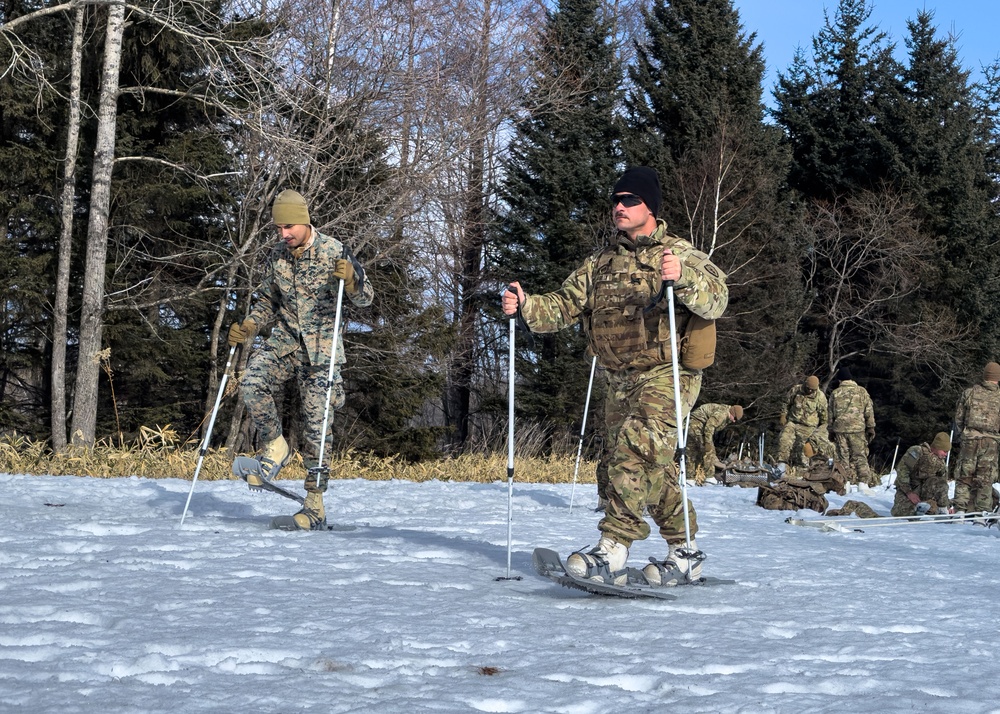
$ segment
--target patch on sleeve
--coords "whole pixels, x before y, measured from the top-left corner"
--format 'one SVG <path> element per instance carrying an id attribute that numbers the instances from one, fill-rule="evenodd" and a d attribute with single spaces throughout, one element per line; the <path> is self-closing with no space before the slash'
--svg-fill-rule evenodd
<path id="1" fill-rule="evenodd" d="M 719 280 L 725 280 L 726 274 L 711 262 L 710 258 L 704 253 L 697 250 L 693 250 L 685 257 L 685 264 L 697 271 L 705 273 Z"/>

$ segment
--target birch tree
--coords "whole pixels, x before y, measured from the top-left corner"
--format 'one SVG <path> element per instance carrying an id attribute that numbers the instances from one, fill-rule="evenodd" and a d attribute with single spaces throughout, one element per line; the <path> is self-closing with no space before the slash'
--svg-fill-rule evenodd
<path id="1" fill-rule="evenodd" d="M 79 339 L 79 360 L 77 370 L 71 441 L 78 445 L 92 445 L 95 440 L 99 375 L 105 300 L 104 294 L 112 171 L 114 163 L 118 93 L 122 43 L 125 26 L 125 6 L 122 2 L 108 5 L 104 53 L 98 109 L 98 124 L 93 161 L 90 205 Z"/>

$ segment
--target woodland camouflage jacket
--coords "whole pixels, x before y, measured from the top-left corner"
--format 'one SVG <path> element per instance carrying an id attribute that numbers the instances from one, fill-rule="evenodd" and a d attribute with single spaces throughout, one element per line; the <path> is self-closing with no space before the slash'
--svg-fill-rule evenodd
<path id="1" fill-rule="evenodd" d="M 266 344 L 281 357 L 291 354 L 301 344 L 308 353 L 310 364 L 317 366 L 330 364 L 339 280 L 330 278 L 336 261 L 341 257 L 353 258 L 341 242 L 334 238 L 315 231 L 314 243 L 296 260 L 284 242 L 279 242 L 270 252 L 263 283 L 257 300 L 249 316 L 261 328 L 270 322 L 274 323 Z M 363 285 L 355 295 L 344 293 L 356 306 L 365 307 L 372 303 L 374 294 L 371 284 L 360 271 L 358 279 Z M 345 362 L 342 335 L 337 335 L 337 365 Z M 361 269 L 355 261 L 356 272 Z"/>

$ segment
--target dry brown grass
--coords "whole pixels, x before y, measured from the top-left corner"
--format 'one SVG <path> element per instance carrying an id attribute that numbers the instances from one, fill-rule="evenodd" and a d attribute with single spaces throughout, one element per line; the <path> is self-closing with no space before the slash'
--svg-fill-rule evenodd
<path id="1" fill-rule="evenodd" d="M 191 479 L 197 467 L 199 453 L 197 448 L 183 447 L 175 432 L 169 426 L 155 429 L 143 428 L 138 443 L 130 447 L 120 447 L 102 441 L 92 448 L 68 447 L 64 452 L 52 453 L 44 442 L 36 442 L 15 434 L 0 436 L 0 472 L 42 475 L 72 475 L 102 478 L 130 477 Z M 372 454 L 346 452 L 334 456 L 330 464 L 331 478 L 378 480 L 493 482 L 507 480 L 507 454 L 463 454 L 453 458 L 410 464 L 393 457 L 379 457 Z M 515 457 L 514 480 L 518 482 L 545 483 L 570 483 L 573 478 L 575 455 L 557 455 L 545 457 Z M 232 454 L 223 448 L 206 453 L 199 476 L 199 480 L 222 480 L 235 478 L 231 472 Z M 306 474 L 300 455 L 296 454 L 279 475 L 279 479 L 302 480 Z M 581 461 L 577 482 L 595 483 L 595 462 Z"/>

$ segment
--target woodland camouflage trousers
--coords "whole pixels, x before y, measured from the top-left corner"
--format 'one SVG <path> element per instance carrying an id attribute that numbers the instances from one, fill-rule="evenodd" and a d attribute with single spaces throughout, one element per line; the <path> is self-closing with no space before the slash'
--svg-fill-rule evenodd
<path id="1" fill-rule="evenodd" d="M 629 370 L 610 374 L 605 410 L 610 455 L 608 466 L 608 504 L 605 517 L 599 522 L 599 529 L 625 546 L 648 537 L 650 529 L 642 514 L 646 506 L 667 543 L 681 543 L 685 541 L 684 514 L 677 470 L 674 461 L 677 439 L 672 371 L 670 365 L 663 365 L 642 371 Z M 701 373 L 682 370 L 680 376 L 682 417 L 692 408 L 700 391 Z M 697 531 L 696 515 L 693 506 L 687 503 L 692 538 Z"/>
<path id="2" fill-rule="evenodd" d="M 317 366 L 310 365 L 304 347 L 282 358 L 276 357 L 275 352 L 266 345 L 251 356 L 241 382 L 243 399 L 254 426 L 258 431 L 259 442 L 265 443 L 282 435 L 282 423 L 274 396 L 288 380 L 295 379 L 299 389 L 304 429 L 304 442 L 303 455 L 307 467 L 314 465 L 318 458 L 327 397 L 329 365 Z M 340 371 L 334 371 L 330 405 L 331 410 L 341 408 L 346 401 Z M 325 451 L 328 455 L 332 445 L 332 410 L 328 423 Z"/>

